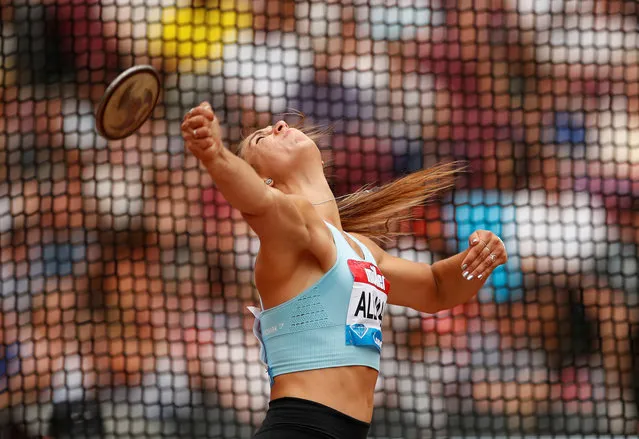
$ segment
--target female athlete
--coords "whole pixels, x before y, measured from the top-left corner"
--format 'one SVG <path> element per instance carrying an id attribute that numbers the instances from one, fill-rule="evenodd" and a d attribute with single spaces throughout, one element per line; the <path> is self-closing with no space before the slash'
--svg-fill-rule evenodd
<path id="1" fill-rule="evenodd" d="M 234 153 L 223 147 L 219 123 L 209 103 L 204 103 L 184 116 L 182 135 L 189 150 L 199 159 L 229 203 L 240 212 L 261 240 L 254 271 L 255 283 L 261 298 L 261 308 L 252 310 L 256 317 L 255 332 L 261 343 L 262 358 L 271 380 L 271 400 L 265 421 L 254 438 L 300 439 L 313 438 L 351 439 L 366 438 L 372 416 L 374 391 L 379 369 L 382 340 L 381 323 L 387 303 L 404 306 L 426 313 L 433 313 L 465 303 L 475 295 L 493 270 L 507 261 L 506 249 L 500 239 L 490 231 L 478 230 L 472 234 L 466 251 L 431 265 L 401 259 L 388 254 L 373 241 L 391 236 L 388 225 L 392 219 L 405 218 L 402 213 L 451 187 L 457 169 L 452 165 L 442 165 L 407 176 L 373 191 L 362 190 L 336 201 L 324 174 L 321 153 L 312 138 L 282 121 L 255 132 L 242 142 Z"/>

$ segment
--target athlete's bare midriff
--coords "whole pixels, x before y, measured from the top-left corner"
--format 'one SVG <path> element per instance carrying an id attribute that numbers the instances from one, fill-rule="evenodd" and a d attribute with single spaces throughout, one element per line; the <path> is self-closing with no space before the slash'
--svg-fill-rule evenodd
<path id="1" fill-rule="evenodd" d="M 307 371 L 281 375 L 275 378 L 271 393 L 271 400 L 286 397 L 294 397 L 313 401 L 332 408 L 361 421 L 369 423 L 372 417 L 374 402 L 374 390 L 378 374 L 376 370 L 362 366 L 348 366 Z"/>

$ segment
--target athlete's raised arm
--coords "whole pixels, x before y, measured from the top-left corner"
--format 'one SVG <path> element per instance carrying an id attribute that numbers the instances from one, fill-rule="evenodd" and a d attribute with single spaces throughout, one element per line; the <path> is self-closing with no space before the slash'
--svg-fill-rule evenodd
<path id="1" fill-rule="evenodd" d="M 224 147 L 222 140 L 219 122 L 212 109 L 208 103 L 204 103 L 189 112 L 185 117 L 182 126 L 182 133 L 186 146 L 200 161 L 205 167 L 219 189 L 230 204 L 244 214 L 258 216 L 264 213 L 273 202 L 272 197 L 272 192 L 251 166 Z"/>
<path id="2" fill-rule="evenodd" d="M 288 241 L 289 248 L 295 244 L 303 245 L 307 239 L 304 219 L 300 211 L 297 199 L 269 186 L 250 164 L 224 147 L 219 122 L 210 105 L 206 102 L 187 113 L 182 124 L 182 133 L 186 146 L 199 160 L 207 170 L 214 182 L 225 198 L 234 208 L 238 209 L 262 241 L 278 242 L 284 240 Z"/>

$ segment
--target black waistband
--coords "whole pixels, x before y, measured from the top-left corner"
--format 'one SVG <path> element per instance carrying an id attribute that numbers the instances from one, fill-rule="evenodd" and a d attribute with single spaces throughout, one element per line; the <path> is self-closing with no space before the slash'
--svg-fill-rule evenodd
<path id="1" fill-rule="evenodd" d="M 270 432 L 288 432 L 295 433 L 301 439 L 306 437 L 313 438 L 348 439 L 366 439 L 371 424 L 356 419 L 327 406 L 308 400 L 290 397 L 284 397 L 271 401 L 265 420 L 256 437 L 260 439 L 260 434 L 265 434 L 264 438 Z"/>

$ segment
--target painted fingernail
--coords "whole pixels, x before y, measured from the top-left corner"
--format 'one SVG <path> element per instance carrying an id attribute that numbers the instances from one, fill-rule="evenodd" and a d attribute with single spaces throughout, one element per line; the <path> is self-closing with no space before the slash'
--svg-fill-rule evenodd
<path id="1" fill-rule="evenodd" d="M 467 277 L 467 281 L 468 279 L 469 281 L 473 279 L 474 277 L 475 276 L 471 275 Z"/>
<path id="2" fill-rule="evenodd" d="M 463 270 L 465 270 L 466 269 L 468 265 L 467 264 L 463 264 L 461 268 Z"/>
<path id="3" fill-rule="evenodd" d="M 468 271 L 464 272 L 463 271 L 462 275 L 464 278 L 468 275 Z"/>
<path id="4" fill-rule="evenodd" d="M 480 276 L 479 274 L 477 278 L 479 279 L 482 279 L 483 275 L 484 274 L 480 274 Z"/>

